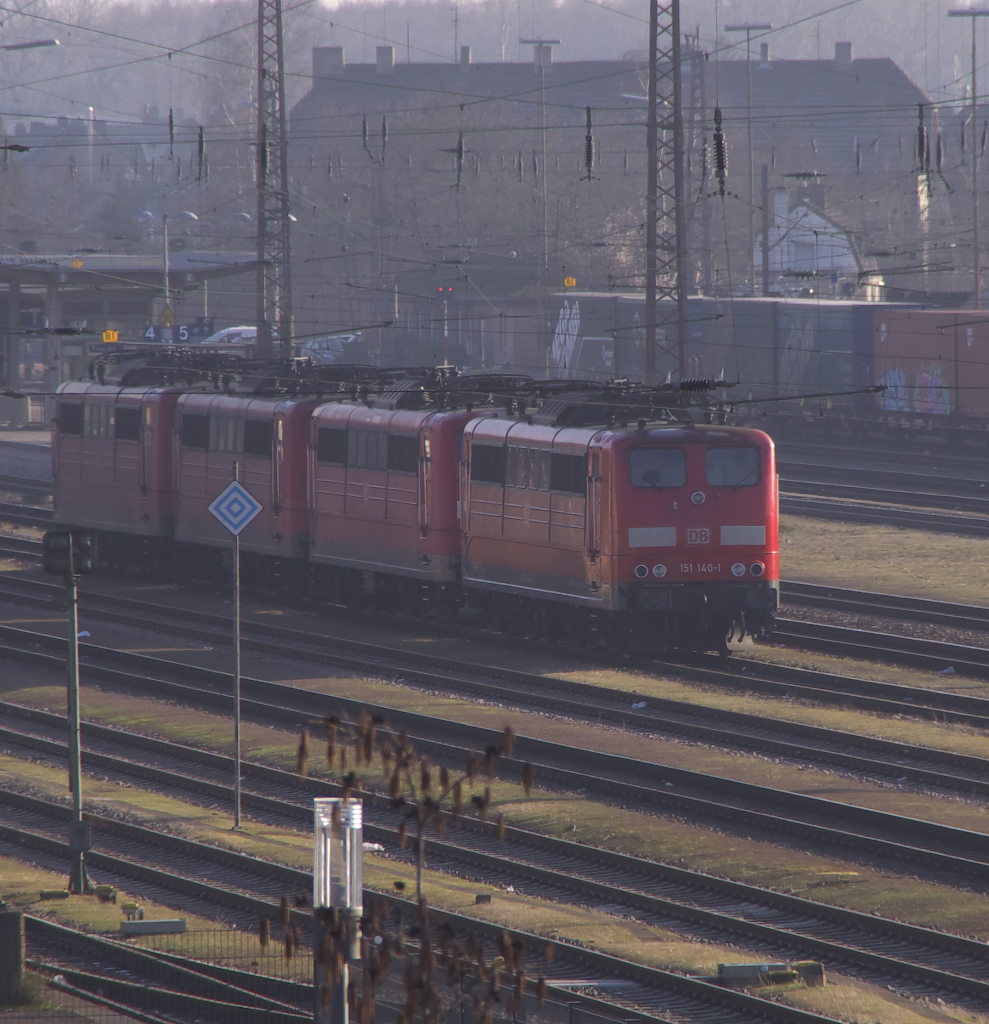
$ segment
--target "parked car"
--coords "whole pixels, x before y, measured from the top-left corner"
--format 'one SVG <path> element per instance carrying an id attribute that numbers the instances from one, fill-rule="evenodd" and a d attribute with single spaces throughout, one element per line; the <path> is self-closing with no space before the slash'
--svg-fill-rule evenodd
<path id="1" fill-rule="evenodd" d="M 359 355 L 361 338 L 360 332 L 355 332 L 312 338 L 301 344 L 300 355 L 311 359 L 314 365 L 324 365 L 359 362 L 363 361 Z"/>
<path id="2" fill-rule="evenodd" d="M 257 340 L 257 330 L 256 326 L 241 325 L 224 329 L 216 332 L 204 340 L 201 344 L 208 345 L 243 343 L 251 343 Z"/>

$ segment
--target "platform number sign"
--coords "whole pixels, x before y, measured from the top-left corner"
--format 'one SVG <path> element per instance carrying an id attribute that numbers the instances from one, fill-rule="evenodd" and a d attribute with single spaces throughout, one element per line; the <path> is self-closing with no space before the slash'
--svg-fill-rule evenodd
<path id="1" fill-rule="evenodd" d="M 171 332 L 171 340 L 173 344 L 178 344 L 203 340 L 214 333 L 215 319 L 211 317 L 198 317 L 192 322 L 180 324 L 174 324 L 169 328 Z M 149 324 L 144 328 L 143 340 L 149 342 L 162 343 L 164 339 L 163 334 L 163 327 L 159 324 Z"/>
<path id="2" fill-rule="evenodd" d="M 208 511 L 232 534 L 237 537 L 264 508 L 238 481 L 234 481 L 210 504 Z"/>

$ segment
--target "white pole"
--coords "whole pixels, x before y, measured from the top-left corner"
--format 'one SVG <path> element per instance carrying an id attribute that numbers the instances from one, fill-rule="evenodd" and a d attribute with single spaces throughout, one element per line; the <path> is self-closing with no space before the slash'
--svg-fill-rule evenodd
<path id="1" fill-rule="evenodd" d="M 234 782 L 235 812 L 234 828 L 239 828 L 241 824 L 241 653 L 240 630 L 240 554 L 239 533 L 234 536 L 233 565 L 233 613 L 234 635 L 234 744 L 235 778 Z M 239 462 L 233 461 L 233 477 L 235 481 L 239 480 Z"/>

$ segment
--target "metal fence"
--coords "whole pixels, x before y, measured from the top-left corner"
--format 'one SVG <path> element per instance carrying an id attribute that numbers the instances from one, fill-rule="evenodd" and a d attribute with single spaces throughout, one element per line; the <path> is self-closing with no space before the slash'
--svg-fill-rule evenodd
<path id="1" fill-rule="evenodd" d="M 261 976 L 309 984 L 313 978 L 313 955 L 308 936 L 294 932 L 288 936 L 270 937 L 263 945 L 257 932 L 231 928 L 227 929 L 193 930 L 177 934 L 136 936 L 125 940 L 133 947 Z"/>

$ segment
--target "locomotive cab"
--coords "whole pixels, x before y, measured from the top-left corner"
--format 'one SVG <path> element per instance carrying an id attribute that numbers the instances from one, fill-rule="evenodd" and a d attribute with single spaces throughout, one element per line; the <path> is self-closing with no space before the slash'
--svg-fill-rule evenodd
<path id="1" fill-rule="evenodd" d="M 777 606 L 779 585 L 775 459 L 772 440 L 761 431 L 707 426 L 690 426 L 601 432 L 591 444 L 589 486 L 593 489 L 597 538 L 593 553 L 599 588 L 609 593 L 608 606 L 626 611 L 636 632 L 664 631 L 677 638 L 691 634 L 703 645 L 733 632 L 759 634 L 769 628 Z"/>
<path id="2" fill-rule="evenodd" d="M 52 438 L 54 522 L 99 532 L 101 561 L 122 566 L 148 557 L 150 547 L 165 548 L 171 538 L 174 512 L 170 435 L 175 409 L 181 389 L 174 387 L 122 387 L 89 382 L 68 382 L 58 389 Z"/>

